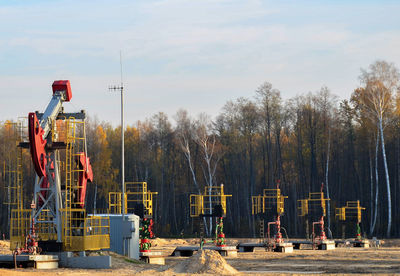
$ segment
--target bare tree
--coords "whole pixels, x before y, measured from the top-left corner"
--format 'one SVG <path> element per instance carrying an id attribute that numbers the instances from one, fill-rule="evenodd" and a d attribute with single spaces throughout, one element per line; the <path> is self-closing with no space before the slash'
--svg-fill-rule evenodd
<path id="1" fill-rule="evenodd" d="M 268 162 L 267 171 L 264 164 L 264 170 L 266 171 L 265 180 L 267 186 L 271 185 L 274 186 L 273 164 L 272 149 L 272 133 L 275 129 L 276 139 L 279 139 L 279 136 L 281 128 L 280 122 L 281 108 L 281 101 L 280 91 L 272 87 L 272 84 L 268 82 L 264 82 L 256 91 L 257 99 L 261 105 L 260 109 L 262 118 L 263 128 L 265 139 L 266 150 Z M 279 144 L 279 140 L 275 141 Z M 280 168 L 278 170 L 280 173 Z"/>
<path id="2" fill-rule="evenodd" d="M 319 93 L 318 98 L 318 104 L 322 114 L 323 118 L 323 129 L 325 133 L 326 143 L 327 151 L 326 149 L 325 178 L 325 185 L 327 198 L 330 198 L 329 175 L 330 155 L 331 149 L 330 151 L 331 145 L 331 122 L 334 111 L 334 107 L 336 102 L 336 97 L 332 95 L 327 87 L 322 87 Z M 327 202 L 327 216 L 328 228 L 332 227 L 331 226 L 330 215 L 330 201 Z"/>
<path id="3" fill-rule="evenodd" d="M 191 120 L 188 115 L 186 110 L 179 110 L 176 115 L 175 119 L 177 123 L 176 130 L 180 146 L 187 160 L 188 164 L 192 177 L 193 182 L 198 194 L 202 193 L 201 192 L 197 179 L 194 167 L 195 165 L 192 157 L 191 150 L 191 141 L 195 135 L 194 134 L 194 126 Z M 203 217 L 203 222 L 205 227 L 204 227 L 206 231 L 206 235 L 209 236 L 210 232 L 208 230 L 205 217 Z"/>
<path id="4" fill-rule="evenodd" d="M 215 175 L 218 163 L 221 157 L 221 151 L 217 144 L 217 139 L 215 133 L 213 133 L 213 124 L 209 116 L 204 113 L 200 114 L 198 119 L 195 123 L 195 128 L 192 133 L 194 141 L 198 144 L 201 149 L 204 160 L 205 166 L 202 166 L 204 178 L 206 182 L 209 187 L 208 194 L 209 192 L 209 204 L 210 212 L 212 212 L 211 192 L 214 185 L 215 179 Z M 211 233 L 213 225 L 212 220 L 212 216 L 209 219 L 209 233 Z"/>

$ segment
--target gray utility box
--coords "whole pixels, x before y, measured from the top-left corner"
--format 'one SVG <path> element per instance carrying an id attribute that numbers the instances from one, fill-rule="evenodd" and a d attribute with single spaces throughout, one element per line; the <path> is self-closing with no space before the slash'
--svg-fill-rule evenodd
<path id="1" fill-rule="evenodd" d="M 126 214 L 124 222 L 122 219 L 122 215 L 106 214 L 100 214 L 100 216 L 109 216 L 110 224 L 110 250 L 117 253 L 128 257 L 132 259 L 139 259 L 139 225 L 140 217 L 136 215 L 132 214 Z"/>

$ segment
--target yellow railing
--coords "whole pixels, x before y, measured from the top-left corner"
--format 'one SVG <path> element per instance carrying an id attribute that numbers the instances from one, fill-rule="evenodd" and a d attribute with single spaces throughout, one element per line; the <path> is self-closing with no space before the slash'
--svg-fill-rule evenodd
<path id="1" fill-rule="evenodd" d="M 36 228 L 35 230 L 37 234 L 39 239 L 44 241 L 51 240 L 57 240 L 57 233 L 55 228 L 55 224 L 52 222 L 55 218 L 54 217 L 48 209 L 43 209 L 40 213 L 35 222 Z"/>
<path id="2" fill-rule="evenodd" d="M 339 220 L 343 221 L 352 219 L 358 220 L 356 221 L 361 222 L 362 216 L 362 210 L 365 210 L 365 208 L 360 206 L 360 201 L 358 200 L 356 201 L 348 201 L 346 202 L 346 206 L 340 208 L 336 208 L 335 211 L 335 217 Z"/>
<path id="3" fill-rule="evenodd" d="M 231 195 L 224 194 L 224 189 L 223 185 L 219 186 L 205 186 L 204 190 L 204 194 L 198 195 L 194 194 L 190 195 L 190 217 L 197 217 L 201 215 L 211 215 L 216 205 L 222 205 L 223 216 L 227 215 L 226 214 L 226 198 L 233 196 Z"/>
<path id="4" fill-rule="evenodd" d="M 304 199 L 302 200 L 298 200 L 298 204 L 299 216 L 306 216 L 308 213 L 308 199 Z"/>
<path id="5" fill-rule="evenodd" d="M 257 196 L 252 196 L 252 215 L 259 214 L 259 213 L 263 213 L 264 208 L 265 208 L 262 194 Z"/>
<path id="6" fill-rule="evenodd" d="M 23 151 L 22 147 L 18 147 L 20 142 L 22 142 L 26 137 L 25 133 L 26 129 L 22 120 L 15 122 L 6 122 L 4 125 L 6 131 L 5 138 L 15 143 L 15 148 L 8 148 L 8 161 L 4 161 L 3 168 L 3 174 L 5 178 L 5 194 L 7 194 L 7 201 L 3 204 L 10 205 L 10 209 L 16 209 L 23 210 L 23 174 L 22 165 Z"/>
<path id="7" fill-rule="evenodd" d="M 108 203 L 109 201 L 109 207 L 108 212 L 111 214 L 121 214 L 121 201 L 122 193 L 118 192 L 110 192 L 109 194 L 109 198 Z"/>
<path id="8" fill-rule="evenodd" d="M 335 211 L 335 215 L 336 219 L 343 221 L 347 220 L 346 219 L 346 211 L 345 207 L 340 207 L 342 208 L 336 208 Z"/>
<path id="9" fill-rule="evenodd" d="M 27 234 L 28 234 L 30 229 L 31 215 L 31 210 L 29 209 L 14 209 L 11 211 L 10 226 L 10 250 L 13 250 L 20 247 L 24 247 L 25 243 L 25 238 Z"/>
<path id="10" fill-rule="evenodd" d="M 62 226 L 63 230 L 62 237 L 64 250 L 71 251 L 97 250 L 109 247 L 110 242 L 109 237 L 109 217 L 99 217 L 95 216 L 87 217 L 85 210 L 80 208 L 80 205 L 85 203 L 78 198 L 78 190 L 82 188 L 79 184 L 79 174 L 84 172 L 84 168 L 79 168 L 79 162 L 75 162 L 85 153 L 86 146 L 84 133 L 85 123 L 74 118 L 69 118 L 65 123 L 65 135 L 67 147 L 66 151 L 65 168 L 66 173 L 65 176 L 66 189 L 65 200 L 65 207 L 62 211 Z"/>
<path id="11" fill-rule="evenodd" d="M 5 189 L 5 193 L 7 196 L 7 201 L 3 203 L 10 206 L 11 209 L 23 209 L 23 184 L 22 186 L 23 181 L 22 160 L 22 148 L 18 148 L 16 151 L 16 156 L 15 160 L 10 160 L 8 166 L 8 170 L 5 162 L 4 163 L 4 167 L 3 174 L 5 177 L 6 186 Z"/>
<path id="12" fill-rule="evenodd" d="M 326 215 L 326 202 L 330 200 L 329 198 L 325 198 L 323 192 L 316 192 L 314 193 L 309 193 L 309 198 L 305 199 L 298 200 L 298 206 L 299 216 L 305 216 L 309 214 L 311 212 L 315 210 L 321 209 L 323 217 L 324 216 Z"/>
<path id="13" fill-rule="evenodd" d="M 192 194 L 194 195 L 190 195 L 190 216 L 193 217 L 197 217 L 203 214 L 202 205 L 203 207 L 203 195 L 196 195 Z"/>
<path id="14" fill-rule="evenodd" d="M 6 201 L 4 204 L 9 205 L 10 233 L 10 249 L 13 249 L 24 246 L 25 242 L 25 237 L 30 227 L 30 214 L 31 210 L 24 210 L 23 185 L 23 172 L 22 167 L 23 151 L 22 147 L 18 147 L 20 142 L 24 141 L 26 138 L 26 127 L 23 120 L 19 120 L 16 122 L 5 122 L 6 135 L 6 139 L 15 142 L 15 148 L 8 148 L 9 157 L 7 163 L 4 161 L 3 174 L 5 177 L 5 189 Z"/>
<path id="15" fill-rule="evenodd" d="M 264 189 L 263 191 L 263 195 L 252 196 L 252 213 L 253 215 L 258 214 L 265 213 L 269 211 L 273 211 L 280 215 L 284 213 L 284 200 L 289 197 L 282 195 L 280 189 Z"/>
<path id="16" fill-rule="evenodd" d="M 70 247 L 72 242 L 71 239 L 72 233 L 71 229 L 72 223 L 72 214 L 71 210 L 72 206 L 72 198 L 73 168 L 72 170 L 74 160 L 73 159 L 73 145 L 75 134 L 75 125 L 69 120 L 65 120 L 65 141 L 67 145 L 66 152 L 65 157 L 66 155 L 65 162 L 65 187 L 66 191 L 65 196 L 65 209 L 63 213 L 62 220 L 63 221 L 62 226 L 63 231 L 62 236 L 63 243 L 64 247 Z"/>
<path id="17" fill-rule="evenodd" d="M 71 243 L 63 243 L 64 250 L 69 251 L 73 251 L 98 250 L 102 249 L 109 248 L 110 244 L 109 231 L 109 216 L 86 216 L 85 209 L 72 209 L 68 213 L 65 209 L 62 210 L 63 222 L 66 221 L 64 217 L 70 213 L 71 216 L 70 219 L 69 231 L 64 231 L 63 240 L 69 240 Z M 64 224 L 63 226 L 64 230 L 66 228 Z M 69 234 L 68 238 L 65 234 Z"/>
<path id="18" fill-rule="evenodd" d="M 134 213 L 135 206 L 138 204 L 143 204 L 144 208 L 144 215 L 148 217 L 153 217 L 153 196 L 159 194 L 156 192 L 152 192 L 147 189 L 147 182 L 125 182 L 125 194 L 124 205 L 126 213 Z M 121 214 L 122 210 L 121 202 L 122 200 L 122 192 L 109 192 L 109 214 Z"/>

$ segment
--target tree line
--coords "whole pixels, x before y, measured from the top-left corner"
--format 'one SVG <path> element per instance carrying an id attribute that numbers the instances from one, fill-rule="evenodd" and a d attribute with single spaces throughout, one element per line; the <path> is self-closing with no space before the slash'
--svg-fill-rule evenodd
<path id="1" fill-rule="evenodd" d="M 227 102 L 218 116 L 213 118 L 206 114 L 200 114 L 194 117 L 185 110 L 180 110 L 171 118 L 160 112 L 150 118 L 125 127 L 125 181 L 147 181 L 150 190 L 158 192 L 155 205 L 156 233 L 160 236 L 194 235 L 199 230 L 189 215 L 189 194 L 204 192 L 204 186 L 224 185 L 225 193 L 233 195 L 228 200 L 224 231 L 230 236 L 255 236 L 258 231 L 255 219 L 251 214 L 251 196 L 261 194 L 264 188 L 275 188 L 278 180 L 283 194 L 288 196 L 282 223 L 290 236 L 304 236 L 305 228 L 298 216 L 298 200 L 307 198 L 309 192 L 319 192 L 322 182 L 325 194 L 329 198 L 327 224 L 336 236 L 339 232 L 339 225 L 335 217 L 335 208 L 344 206 L 349 200 L 359 200 L 365 209 L 362 224 L 363 232 L 370 236 L 400 236 L 400 211 L 397 207 L 400 202 L 400 91 L 399 72 L 394 64 L 378 60 L 360 73 L 360 87 L 355 87 L 349 99 L 340 100 L 326 87 L 285 100 L 281 97 L 281 92 L 269 82 L 262 83 L 251 98 L 241 98 Z M 108 207 L 108 192 L 120 191 L 121 143 L 121 128 L 89 117 L 86 122 L 87 147 L 94 173 L 94 181 L 88 187 L 88 212 L 104 210 Z M 7 166 L 14 157 L 14 152 L 7 126 L 0 127 L 0 160 L 3 167 L 0 185 L 4 192 L 7 184 L 4 172 Z M 24 174 L 23 184 L 28 205 L 31 199 L 34 174 L 27 151 L 23 166 Z M 2 232 L 7 232 L 8 206 L 2 204 L 0 221 Z M 0 194 L 0 200 L 5 203 L 7 196 L 6 192 Z M 211 222 L 206 221 L 206 231 L 210 232 Z"/>

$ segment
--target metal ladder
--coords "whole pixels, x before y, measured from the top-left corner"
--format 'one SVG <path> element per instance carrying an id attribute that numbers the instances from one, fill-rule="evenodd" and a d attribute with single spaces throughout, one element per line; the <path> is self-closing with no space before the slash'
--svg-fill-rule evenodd
<path id="1" fill-rule="evenodd" d="M 260 219 L 262 220 L 259 220 L 259 237 L 262 243 L 263 242 L 265 241 L 265 226 L 264 219 Z"/>

